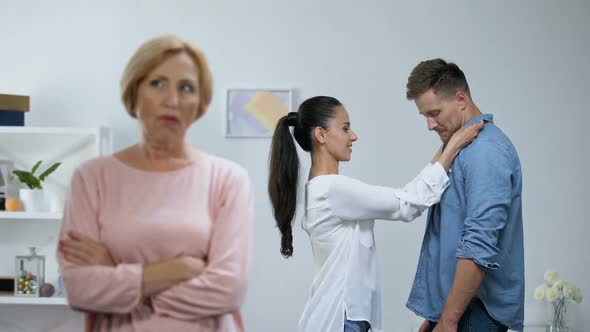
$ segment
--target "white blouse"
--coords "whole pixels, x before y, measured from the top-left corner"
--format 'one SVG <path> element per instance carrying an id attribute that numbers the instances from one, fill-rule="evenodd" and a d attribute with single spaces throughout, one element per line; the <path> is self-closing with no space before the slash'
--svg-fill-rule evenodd
<path id="1" fill-rule="evenodd" d="M 439 201 L 442 194 L 449 184 L 448 176 L 440 163 L 427 165 L 414 180 L 401 189 L 369 185 L 355 179 L 340 175 L 325 175 L 316 177 L 306 183 L 305 205 L 306 215 L 302 222 L 303 229 L 309 234 L 314 258 L 315 273 L 308 300 L 299 322 L 299 332 L 342 332 L 344 328 L 344 319 L 370 322 L 373 332 L 381 331 L 381 293 L 373 231 L 375 219 L 411 221 L 419 216 L 426 209 Z"/>

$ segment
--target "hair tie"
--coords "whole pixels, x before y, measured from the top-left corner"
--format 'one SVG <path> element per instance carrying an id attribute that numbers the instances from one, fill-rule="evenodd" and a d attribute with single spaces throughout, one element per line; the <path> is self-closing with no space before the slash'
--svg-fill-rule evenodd
<path id="1" fill-rule="evenodd" d="M 287 115 L 287 125 L 293 127 L 297 126 L 299 121 L 299 113 L 297 112 L 289 112 Z"/>

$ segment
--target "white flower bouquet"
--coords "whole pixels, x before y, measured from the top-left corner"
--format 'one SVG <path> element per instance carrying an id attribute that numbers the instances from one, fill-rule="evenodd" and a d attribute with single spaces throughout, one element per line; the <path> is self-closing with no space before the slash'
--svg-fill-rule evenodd
<path id="1" fill-rule="evenodd" d="M 549 320 L 548 325 L 549 331 L 557 331 L 568 330 L 566 315 L 568 301 L 572 301 L 577 303 L 581 303 L 583 299 L 582 291 L 574 284 L 560 279 L 558 273 L 551 271 L 547 271 L 544 276 L 544 282 L 535 289 L 534 294 L 534 298 L 539 302 L 547 301 L 549 309 Z"/>

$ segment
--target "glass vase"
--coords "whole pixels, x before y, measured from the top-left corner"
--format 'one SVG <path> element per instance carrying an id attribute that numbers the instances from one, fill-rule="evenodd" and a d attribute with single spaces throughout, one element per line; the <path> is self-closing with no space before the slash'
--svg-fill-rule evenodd
<path id="1" fill-rule="evenodd" d="M 571 332 L 569 327 L 567 307 L 568 305 L 566 297 L 561 296 L 561 297 L 552 302 L 549 302 L 547 308 L 547 321 L 546 332 Z"/>
<path id="2" fill-rule="evenodd" d="M 21 296 L 38 297 L 40 288 L 44 284 L 44 279 L 45 257 L 37 254 L 35 248 L 31 246 L 29 255 L 16 256 L 15 263 L 15 269 L 16 273 L 15 278 L 15 296 Z"/>

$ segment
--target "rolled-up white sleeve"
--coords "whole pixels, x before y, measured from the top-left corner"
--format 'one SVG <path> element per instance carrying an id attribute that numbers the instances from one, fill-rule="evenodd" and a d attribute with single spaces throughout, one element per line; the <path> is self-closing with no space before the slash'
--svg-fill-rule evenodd
<path id="1" fill-rule="evenodd" d="M 376 219 L 404 221 L 409 222 L 420 216 L 425 209 L 439 202 L 442 194 L 449 184 L 449 179 L 443 167 L 438 162 L 434 165 L 429 164 L 410 182 L 401 189 L 370 185 L 356 179 L 340 176 L 332 183 L 328 192 L 328 200 L 336 216 L 343 220 L 367 220 Z"/>

